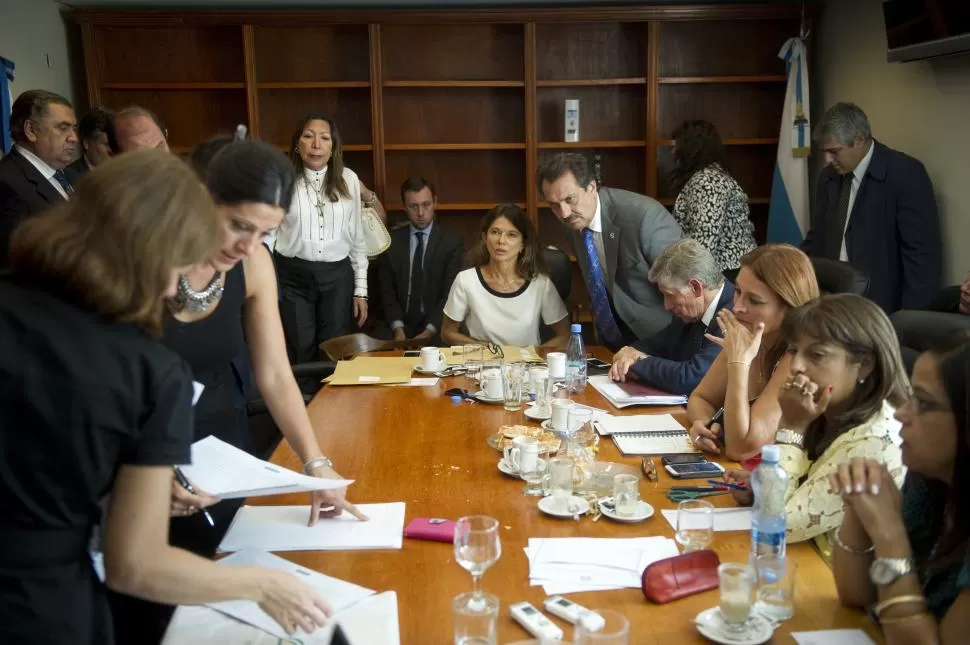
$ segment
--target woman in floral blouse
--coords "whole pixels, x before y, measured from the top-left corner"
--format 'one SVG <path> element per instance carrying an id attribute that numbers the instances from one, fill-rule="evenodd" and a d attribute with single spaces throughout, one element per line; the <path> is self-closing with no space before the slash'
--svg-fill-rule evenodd
<path id="1" fill-rule="evenodd" d="M 751 221 L 746 193 L 725 168 L 723 144 L 713 123 L 701 120 L 690 120 L 683 123 L 673 133 L 674 147 L 673 151 L 674 165 L 670 178 L 673 189 L 678 193 L 673 214 L 683 231 L 684 236 L 696 239 L 709 249 L 723 271 L 733 271 L 738 269 L 741 257 L 755 248 L 754 227 Z"/>

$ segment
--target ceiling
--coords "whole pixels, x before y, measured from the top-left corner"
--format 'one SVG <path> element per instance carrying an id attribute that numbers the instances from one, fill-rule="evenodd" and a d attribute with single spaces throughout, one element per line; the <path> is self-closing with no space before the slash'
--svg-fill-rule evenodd
<path id="1" fill-rule="evenodd" d="M 803 0 L 496 0 L 301 0 L 54 0 L 72 7 L 139 8 L 175 9 L 220 7 L 245 8 L 259 7 L 264 8 L 356 8 L 365 7 L 404 8 L 421 7 L 426 8 L 472 6 L 526 6 L 549 5 L 617 5 L 629 4 L 646 5 L 699 4 L 746 4 L 750 3 L 773 4 L 797 4 Z"/>

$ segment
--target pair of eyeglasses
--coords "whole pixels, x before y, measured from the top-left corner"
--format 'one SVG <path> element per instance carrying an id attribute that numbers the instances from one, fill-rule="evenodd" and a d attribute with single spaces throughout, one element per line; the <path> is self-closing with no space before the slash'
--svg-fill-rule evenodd
<path id="1" fill-rule="evenodd" d="M 502 359 L 504 358 L 504 352 L 501 346 L 490 341 L 486 343 L 486 348 L 492 355 Z"/>
<path id="2" fill-rule="evenodd" d="M 642 470 L 647 479 L 654 482 L 658 481 L 658 474 L 653 460 L 649 458 L 644 458 L 641 465 Z"/>

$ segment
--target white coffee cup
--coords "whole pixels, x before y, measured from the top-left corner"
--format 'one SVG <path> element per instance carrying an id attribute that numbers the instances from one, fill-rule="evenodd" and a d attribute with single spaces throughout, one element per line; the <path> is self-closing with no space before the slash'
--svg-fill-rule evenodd
<path id="1" fill-rule="evenodd" d="M 487 398 L 498 400 L 504 397 L 502 374 L 500 369 L 493 367 L 482 369 L 481 378 L 481 388 Z"/>
<path id="2" fill-rule="evenodd" d="M 550 378 L 556 380 L 565 378 L 566 368 L 566 354 L 562 352 L 550 352 L 546 357 Z"/>
<path id="3" fill-rule="evenodd" d="M 551 426 L 557 430 L 567 430 L 568 426 L 568 416 L 570 408 L 573 406 L 574 402 L 568 399 L 553 399 L 551 402 Z"/>
<path id="4" fill-rule="evenodd" d="M 539 446 L 538 439 L 534 437 L 524 436 L 518 436 L 511 441 L 512 445 L 508 446 L 503 450 L 505 463 L 517 472 L 523 472 L 527 473 L 535 471 L 538 463 L 538 450 Z"/>
<path id="5" fill-rule="evenodd" d="M 446 367 L 446 360 L 444 354 L 436 347 L 423 347 L 420 351 L 421 366 L 424 371 L 437 371 Z"/>

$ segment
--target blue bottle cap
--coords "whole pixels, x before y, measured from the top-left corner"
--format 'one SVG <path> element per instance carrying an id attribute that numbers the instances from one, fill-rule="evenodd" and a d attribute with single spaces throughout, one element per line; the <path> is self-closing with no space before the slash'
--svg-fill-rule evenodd
<path id="1" fill-rule="evenodd" d="M 571 326 L 571 333 L 582 333 L 582 325 L 579 323 L 572 323 Z"/>
<path id="2" fill-rule="evenodd" d="M 460 404 L 462 401 L 462 397 L 458 395 L 452 395 L 450 398 L 452 403 Z"/>
<path id="3" fill-rule="evenodd" d="M 763 462 L 767 463 L 776 464 L 780 461 L 780 449 L 778 445 L 772 444 L 763 446 L 761 456 Z"/>

